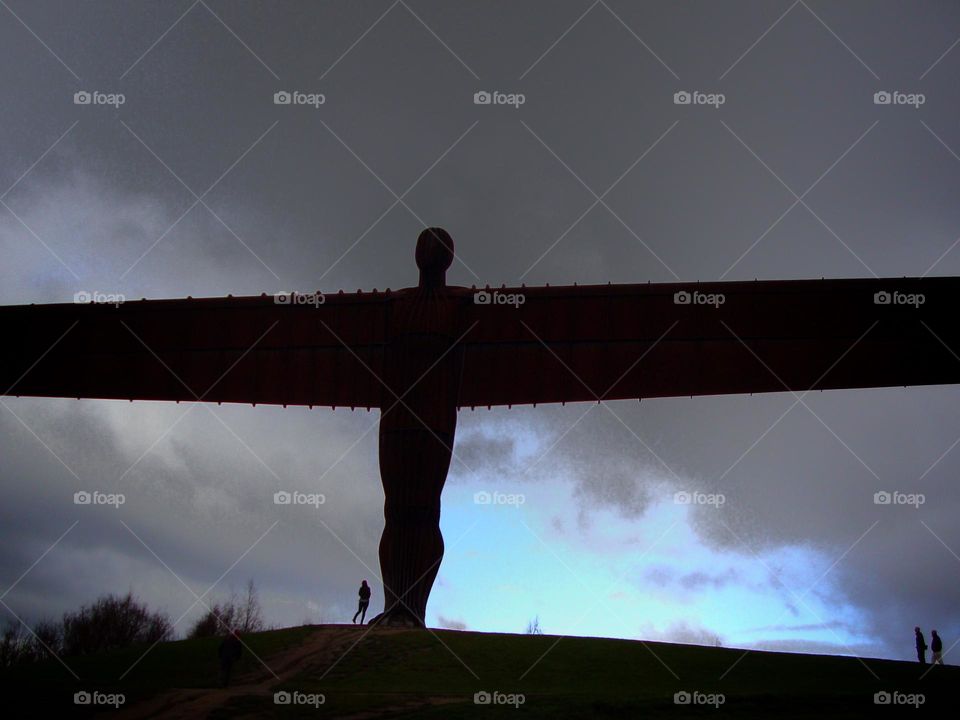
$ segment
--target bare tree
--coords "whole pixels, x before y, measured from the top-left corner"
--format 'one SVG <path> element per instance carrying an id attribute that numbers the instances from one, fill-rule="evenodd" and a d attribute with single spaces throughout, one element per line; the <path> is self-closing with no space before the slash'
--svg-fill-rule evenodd
<path id="1" fill-rule="evenodd" d="M 234 629 L 242 633 L 260 632 L 266 628 L 254 580 L 250 579 L 247 584 L 245 595 L 242 599 L 233 591 L 228 599 L 215 603 L 208 611 L 195 622 L 188 634 L 188 638 L 207 637 L 225 634 Z"/>
<path id="2" fill-rule="evenodd" d="M 265 627 L 261 606 L 259 602 L 258 595 L 255 584 L 252 578 L 247 582 L 246 595 L 240 609 L 240 615 L 238 619 L 239 627 L 241 631 L 246 633 L 263 631 Z"/>

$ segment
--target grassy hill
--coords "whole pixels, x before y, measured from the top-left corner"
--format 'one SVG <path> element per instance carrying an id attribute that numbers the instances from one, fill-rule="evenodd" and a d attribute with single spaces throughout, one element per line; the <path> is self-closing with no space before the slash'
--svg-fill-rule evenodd
<path id="1" fill-rule="evenodd" d="M 101 714 L 127 718 L 290 718 L 311 717 L 364 718 L 473 718 L 528 717 L 540 718 L 701 717 L 725 715 L 746 718 L 921 716 L 951 707 L 960 681 L 960 668 L 938 667 L 921 679 L 923 669 L 918 664 L 884 660 L 778 653 L 610 639 L 499 634 L 325 625 L 276 630 L 243 637 L 247 646 L 230 687 L 217 688 L 216 638 L 162 643 L 144 654 L 144 647 L 65 661 L 80 681 L 56 660 L 0 673 L 6 717 L 81 717 Z M 124 693 L 125 701 L 120 708 L 74 705 L 74 692 Z M 923 706 L 874 705 L 874 693 L 923 694 Z M 275 704 L 274 692 L 290 692 L 291 704 Z M 475 704 L 475 693 L 491 693 L 491 704 Z M 674 694 L 690 692 L 691 704 L 676 704 Z"/>

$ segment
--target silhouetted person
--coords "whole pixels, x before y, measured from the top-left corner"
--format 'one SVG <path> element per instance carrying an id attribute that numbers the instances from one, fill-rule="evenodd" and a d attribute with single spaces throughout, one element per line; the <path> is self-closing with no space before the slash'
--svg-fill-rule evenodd
<path id="1" fill-rule="evenodd" d="M 927 649 L 927 645 L 923 635 L 919 627 L 915 627 L 915 641 L 918 660 L 922 665 L 926 665 L 926 658 L 925 654 Z"/>
<path id="2" fill-rule="evenodd" d="M 220 673 L 220 683 L 221 687 L 226 687 L 229 682 L 232 667 L 241 655 L 242 647 L 237 630 L 232 630 L 222 641 L 219 647 Z"/>
<path id="3" fill-rule="evenodd" d="M 931 630 L 931 638 L 932 664 L 939 664 L 943 665 L 942 652 L 942 642 L 936 630 Z"/>
<path id="4" fill-rule="evenodd" d="M 359 614 L 361 618 L 360 623 L 363 624 L 371 595 L 371 591 L 365 579 L 363 580 L 358 592 L 359 598 L 359 604 L 358 609 L 353 618 L 353 623 L 357 623 L 357 617 Z"/>

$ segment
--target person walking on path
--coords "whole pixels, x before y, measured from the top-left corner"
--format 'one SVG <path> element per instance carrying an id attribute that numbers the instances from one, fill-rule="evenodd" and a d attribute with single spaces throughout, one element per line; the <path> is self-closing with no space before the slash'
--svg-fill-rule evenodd
<path id="1" fill-rule="evenodd" d="M 220 663 L 220 683 L 221 687 L 226 687 L 229 683 L 232 667 L 239 658 L 242 651 L 242 646 L 237 630 L 231 630 L 229 634 L 222 640 L 218 651 Z"/>

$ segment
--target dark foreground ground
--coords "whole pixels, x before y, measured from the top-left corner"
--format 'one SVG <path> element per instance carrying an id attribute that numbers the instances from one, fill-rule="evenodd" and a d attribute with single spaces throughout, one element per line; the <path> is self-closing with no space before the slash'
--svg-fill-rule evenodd
<path id="1" fill-rule="evenodd" d="M 953 716 L 960 701 L 960 668 L 938 667 L 925 676 L 917 664 L 882 660 L 763 652 L 623 640 L 375 628 L 327 624 L 271 631 L 245 637 L 246 649 L 230 688 L 217 688 L 216 640 L 177 641 L 158 645 L 144 655 L 146 647 L 67 661 L 70 671 L 55 660 L 0 674 L 3 718 L 58 717 L 191 718 L 633 718 L 733 717 L 738 718 L 835 718 Z M 75 692 L 100 693 L 91 705 L 74 704 Z M 103 704 L 111 694 L 124 696 L 119 708 Z M 876 704 L 875 694 L 884 693 L 890 704 Z"/>

